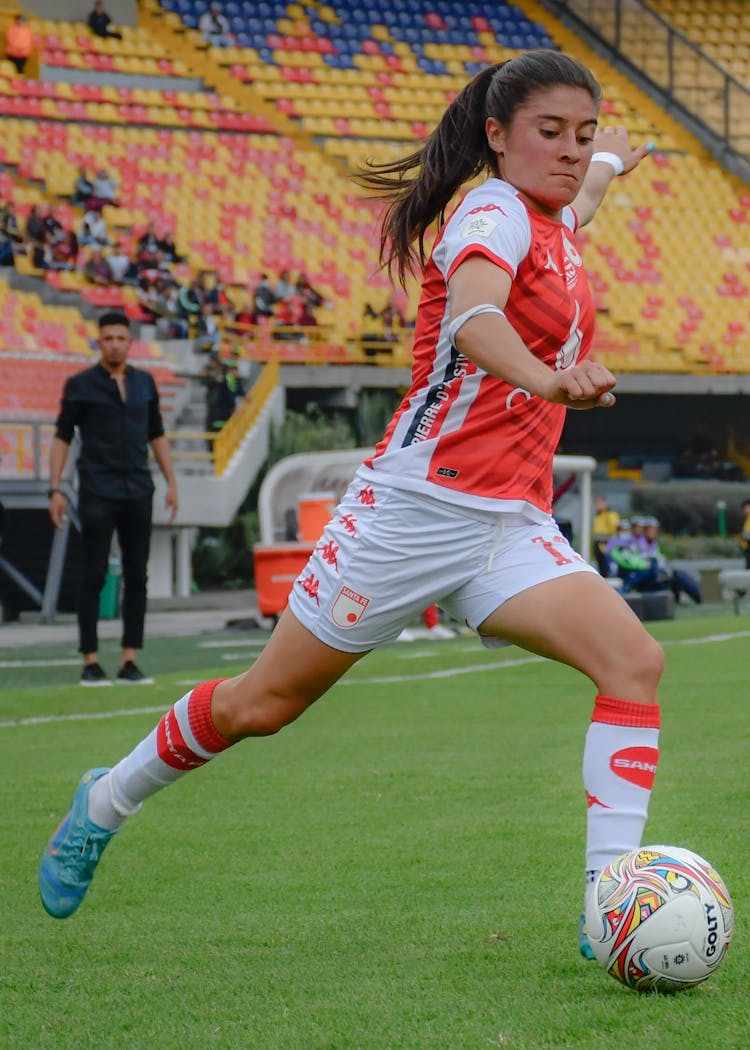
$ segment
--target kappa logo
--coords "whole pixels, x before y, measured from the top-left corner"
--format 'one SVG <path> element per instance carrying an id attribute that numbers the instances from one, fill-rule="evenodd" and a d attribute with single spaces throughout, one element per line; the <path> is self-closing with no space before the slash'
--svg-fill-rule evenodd
<path id="1" fill-rule="evenodd" d="M 370 599 L 343 585 L 332 606 L 331 611 L 331 618 L 336 625 L 344 629 L 352 628 L 360 622 L 370 602 Z"/>
<path id="2" fill-rule="evenodd" d="M 659 757 L 658 749 L 650 747 L 637 746 L 618 751 L 610 758 L 610 770 L 619 777 L 642 788 L 648 789 L 652 788 Z"/>

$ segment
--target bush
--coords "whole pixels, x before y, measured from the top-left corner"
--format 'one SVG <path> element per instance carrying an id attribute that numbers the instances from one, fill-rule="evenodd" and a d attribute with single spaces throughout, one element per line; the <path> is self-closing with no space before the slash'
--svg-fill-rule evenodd
<path id="1" fill-rule="evenodd" d="M 719 531 L 719 502 L 723 501 L 726 508 L 726 529 L 728 534 L 739 534 L 742 524 L 742 501 L 750 497 L 750 486 L 746 482 L 693 481 L 675 481 L 639 487 L 633 490 L 631 497 L 631 505 L 633 514 L 650 515 L 658 518 L 664 532 L 676 535 L 701 535 L 716 536 Z"/>

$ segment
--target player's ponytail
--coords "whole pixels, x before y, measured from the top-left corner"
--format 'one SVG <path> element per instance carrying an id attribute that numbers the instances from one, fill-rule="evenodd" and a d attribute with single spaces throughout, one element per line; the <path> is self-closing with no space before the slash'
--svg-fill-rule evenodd
<path id="1" fill-rule="evenodd" d="M 485 130 L 485 101 L 489 84 L 498 66 L 491 66 L 476 75 L 449 105 L 439 123 L 418 151 L 396 161 L 380 164 L 370 162 L 354 176 L 358 184 L 375 191 L 376 196 L 389 202 L 381 228 L 380 261 L 391 273 L 394 268 L 402 285 L 407 272 L 424 263 L 426 256 L 424 242 L 426 232 L 436 218 L 442 224 L 446 207 L 459 188 L 493 162 L 494 155 L 488 146 Z"/>
<path id="2" fill-rule="evenodd" d="M 490 175 L 497 176 L 497 157 L 487 141 L 485 126 L 488 117 L 494 117 L 502 125 L 509 126 L 517 109 L 537 90 L 560 84 L 585 88 L 597 104 L 601 95 L 598 85 L 588 69 L 574 59 L 557 52 L 542 49 L 523 53 L 510 61 L 487 67 L 474 77 L 449 105 L 439 123 L 420 149 L 396 161 L 380 164 L 370 162 L 354 176 L 358 184 L 373 191 L 375 196 L 388 202 L 381 228 L 380 261 L 404 283 L 407 272 L 424 265 L 426 259 L 425 234 L 435 220 L 442 226 L 448 204 L 463 184 L 485 171 Z"/>

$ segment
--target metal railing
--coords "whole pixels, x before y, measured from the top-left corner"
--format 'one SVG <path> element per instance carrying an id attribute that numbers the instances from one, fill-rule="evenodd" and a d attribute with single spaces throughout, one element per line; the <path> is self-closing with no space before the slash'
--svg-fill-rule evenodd
<path id="1" fill-rule="evenodd" d="M 566 12 L 583 32 L 590 34 L 607 45 L 666 96 L 699 121 L 716 141 L 721 151 L 735 155 L 738 174 L 750 180 L 750 90 L 718 62 L 710 57 L 693 41 L 641 0 L 547 0 L 549 6 L 559 14 Z"/>

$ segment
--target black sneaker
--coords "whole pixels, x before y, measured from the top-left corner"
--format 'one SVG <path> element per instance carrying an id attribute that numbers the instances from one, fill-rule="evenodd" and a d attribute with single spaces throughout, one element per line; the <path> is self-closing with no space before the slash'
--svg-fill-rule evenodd
<path id="1" fill-rule="evenodd" d="M 97 663 L 88 664 L 84 665 L 80 681 L 80 686 L 110 686 L 112 683 L 101 665 Z"/>
<path id="2" fill-rule="evenodd" d="M 143 673 L 133 661 L 126 661 L 121 667 L 117 675 L 116 682 L 124 684 L 146 685 L 154 683 L 154 679 L 143 674 Z"/>

